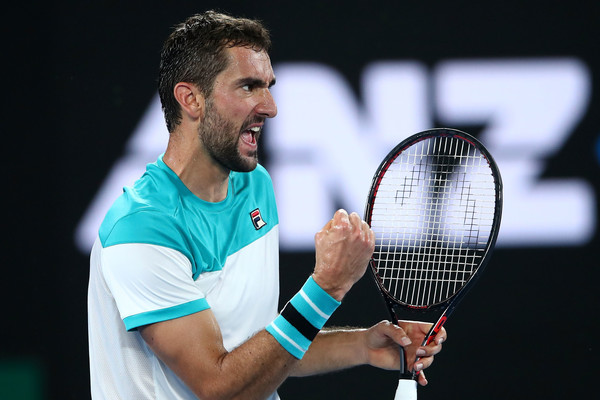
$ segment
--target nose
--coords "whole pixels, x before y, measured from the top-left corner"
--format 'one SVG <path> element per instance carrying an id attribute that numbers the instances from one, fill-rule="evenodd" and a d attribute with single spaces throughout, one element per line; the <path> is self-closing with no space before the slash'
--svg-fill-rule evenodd
<path id="1" fill-rule="evenodd" d="M 257 104 L 255 108 L 255 112 L 260 115 L 264 116 L 266 118 L 274 118 L 277 114 L 277 107 L 273 97 L 269 89 L 265 88 L 261 96 L 260 95 L 260 100 Z"/>

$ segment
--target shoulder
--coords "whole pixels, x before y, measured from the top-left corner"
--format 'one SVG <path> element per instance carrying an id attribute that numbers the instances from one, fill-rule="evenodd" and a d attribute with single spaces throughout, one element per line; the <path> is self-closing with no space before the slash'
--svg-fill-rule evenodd
<path id="1" fill-rule="evenodd" d="M 172 183 L 167 175 L 155 164 L 149 164 L 145 173 L 132 187 L 126 187 L 121 195 L 113 204 L 107 213 L 100 227 L 99 232 L 100 239 L 104 247 L 118 244 L 133 243 L 146 243 L 169 247 L 177 249 L 179 247 L 176 243 L 179 237 L 176 218 L 180 203 L 178 190 Z"/>
<path id="2" fill-rule="evenodd" d="M 149 207 L 137 207 L 133 206 L 125 210 L 120 210 L 119 207 L 114 207 L 108 212 L 106 217 L 99 230 L 99 236 L 103 246 L 106 247 L 119 244 L 134 243 L 141 243 L 154 244 L 174 248 L 173 244 L 174 240 L 178 235 L 174 217 L 170 214 L 159 208 Z"/>
<path id="3" fill-rule="evenodd" d="M 258 164 L 256 170 L 255 168 L 254 172 L 256 175 L 257 179 L 261 180 L 261 181 L 270 186 L 273 184 L 272 179 L 266 168 L 259 164 Z"/>
<path id="4" fill-rule="evenodd" d="M 269 174 L 265 167 L 260 164 L 259 163 L 253 172 L 254 173 L 258 176 L 263 179 L 266 179 L 270 181 L 271 179 Z"/>

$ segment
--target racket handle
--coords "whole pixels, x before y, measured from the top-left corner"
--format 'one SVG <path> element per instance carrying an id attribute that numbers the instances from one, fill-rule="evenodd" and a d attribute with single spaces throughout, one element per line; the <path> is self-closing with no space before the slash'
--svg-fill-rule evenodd
<path id="1" fill-rule="evenodd" d="M 398 385 L 394 399 L 395 400 L 417 400 L 417 382 L 412 379 L 400 379 Z"/>

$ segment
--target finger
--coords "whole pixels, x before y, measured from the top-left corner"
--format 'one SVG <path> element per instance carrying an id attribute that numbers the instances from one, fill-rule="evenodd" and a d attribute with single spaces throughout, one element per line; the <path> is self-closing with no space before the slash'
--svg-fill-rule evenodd
<path id="1" fill-rule="evenodd" d="M 360 232 L 361 240 L 366 244 L 370 244 L 370 237 L 368 229 L 369 229 L 367 224 L 363 221 L 361 221 L 360 224 Z"/>
<path id="2" fill-rule="evenodd" d="M 363 221 L 364 225 L 364 228 L 367 235 L 368 241 L 370 245 L 373 249 L 374 251 L 375 239 L 375 235 L 373 231 L 367 223 Z"/>
<path id="3" fill-rule="evenodd" d="M 340 229 L 344 230 L 350 227 L 350 221 L 348 213 L 343 209 L 339 209 L 334 215 L 332 221 L 331 228 L 336 229 Z"/>
<path id="4" fill-rule="evenodd" d="M 388 321 L 384 321 L 380 323 L 385 334 L 393 340 L 397 344 L 403 347 L 409 346 L 412 342 L 404 330 L 400 327 Z"/>
<path id="5" fill-rule="evenodd" d="M 375 236 L 374 232 L 371 228 L 368 223 L 364 222 L 366 226 L 366 230 L 369 234 L 369 238 L 373 240 L 374 242 Z"/>
<path id="6" fill-rule="evenodd" d="M 440 332 L 438 332 L 434 341 L 436 344 L 440 345 L 447 340 L 447 332 L 444 327 Z"/>
<path id="7" fill-rule="evenodd" d="M 426 378 L 425 373 L 426 372 L 422 371 L 418 374 L 418 382 L 421 386 L 425 386 L 429 383 L 428 382 Z"/>
<path id="8" fill-rule="evenodd" d="M 349 216 L 350 222 L 355 226 L 360 227 L 361 225 L 361 219 L 359 215 L 355 212 L 352 212 Z"/>
<path id="9" fill-rule="evenodd" d="M 442 349 L 442 343 L 438 344 L 435 340 L 429 344 L 425 346 L 421 347 L 420 346 L 415 354 L 419 357 L 426 357 L 433 356 L 439 353 Z"/>
<path id="10" fill-rule="evenodd" d="M 420 358 L 415 362 L 414 366 L 414 370 L 417 371 L 421 371 L 431 366 L 434 361 L 434 356 L 432 355 L 430 356 L 424 356 Z"/>
<path id="11" fill-rule="evenodd" d="M 338 212 L 341 210 L 338 210 L 334 215 L 324 226 L 322 230 L 322 231 L 326 231 L 331 229 L 332 227 L 336 222 L 336 218 L 340 218 L 338 216 Z"/>
<path id="12" fill-rule="evenodd" d="M 362 225 L 362 221 L 358 214 L 356 212 L 352 212 L 349 216 L 349 226 L 350 230 L 353 234 L 357 234 L 362 240 L 364 237 Z"/>
<path id="13" fill-rule="evenodd" d="M 417 350 L 417 356 L 428 356 L 438 354 L 442 349 L 442 344 L 446 341 L 447 337 L 447 332 L 443 328 L 435 337 L 430 343 L 425 346 L 421 347 Z"/>
<path id="14" fill-rule="evenodd" d="M 340 209 L 336 211 L 333 218 L 334 222 L 345 221 L 349 220 L 349 216 L 346 210 L 342 209 Z"/>
<path id="15" fill-rule="evenodd" d="M 360 220 L 359 225 L 362 233 L 363 232 L 365 236 L 365 237 L 369 238 L 369 234 L 370 228 L 368 224 L 363 220 Z"/>
<path id="16" fill-rule="evenodd" d="M 341 209 L 334 213 L 334 215 L 324 226 L 321 230 L 320 232 L 326 232 L 333 228 L 335 226 L 339 226 L 340 222 L 346 219 L 347 213 L 345 210 Z"/>
<path id="17" fill-rule="evenodd" d="M 320 232 L 326 232 L 330 230 L 333 224 L 333 219 L 331 219 L 324 225 Z"/>

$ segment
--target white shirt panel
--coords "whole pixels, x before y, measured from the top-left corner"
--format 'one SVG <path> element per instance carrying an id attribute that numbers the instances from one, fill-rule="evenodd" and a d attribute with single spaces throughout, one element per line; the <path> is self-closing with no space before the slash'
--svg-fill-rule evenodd
<path id="1" fill-rule="evenodd" d="M 191 278 L 184 278 L 191 274 L 188 260 L 186 273 L 181 253 L 170 249 L 150 245 L 118 245 L 103 249 L 98 239 L 92 251 L 88 309 L 89 315 L 89 335 L 93 344 L 90 348 L 90 362 L 92 378 L 93 399 L 115 399 L 192 400 L 197 398 L 170 369 L 156 357 L 137 331 L 126 331 L 122 317 L 168 305 L 206 292 L 206 298 L 221 328 L 225 347 L 229 351 L 238 346 L 271 322 L 277 314 L 279 290 L 278 259 L 278 227 L 274 227 L 267 235 L 228 257 L 223 270 L 202 275 L 194 282 Z M 130 246 L 135 246 L 136 252 L 145 254 L 143 258 L 152 265 L 164 261 L 166 255 L 174 256 L 179 262 L 170 261 L 174 269 L 173 274 L 166 274 L 169 284 L 165 286 L 159 276 L 153 277 L 150 273 L 145 284 L 158 285 L 158 291 L 170 298 L 166 301 L 154 296 L 138 296 L 138 288 L 106 281 L 116 279 L 116 267 L 106 267 L 113 262 L 119 263 L 134 262 L 125 253 Z M 172 291 L 178 281 L 183 285 L 183 294 L 178 295 Z M 120 299 L 117 303 L 112 295 L 111 288 L 116 288 Z M 275 391 L 268 399 L 275 400 L 280 399 Z M 136 300 L 126 298 L 133 293 Z M 119 312 L 122 303 L 126 311 Z M 193 283 L 189 286 L 188 279 Z"/>
<path id="2" fill-rule="evenodd" d="M 150 311 L 163 309 L 205 297 L 201 285 L 197 285 L 191 277 L 191 264 L 188 258 L 178 251 L 160 246 L 148 244 L 131 243 L 112 246 L 102 250 L 102 270 L 108 287 L 116 301 L 122 319 L 134 315 Z"/>
<path id="3" fill-rule="evenodd" d="M 206 298 L 220 326 L 225 348 L 230 351 L 245 341 L 256 332 L 265 328 L 278 314 L 279 282 L 279 269 L 271 267 L 278 264 L 278 227 L 275 227 L 259 241 L 254 242 L 228 257 L 225 265 L 219 276 L 219 281 L 206 294 Z"/>

